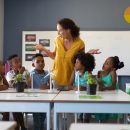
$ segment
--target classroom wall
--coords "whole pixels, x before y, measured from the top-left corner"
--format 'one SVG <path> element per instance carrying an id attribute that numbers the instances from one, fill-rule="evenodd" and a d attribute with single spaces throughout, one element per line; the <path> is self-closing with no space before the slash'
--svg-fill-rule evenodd
<path id="1" fill-rule="evenodd" d="M 3 22 L 4 18 L 4 0 L 0 0 L 0 60 L 3 60 L 3 29 L 4 25 L 3 27 L 4 24 L 4 20 Z"/>
<path id="2" fill-rule="evenodd" d="M 130 6 L 130 0 L 5 0 L 4 7 L 5 14 L 4 17 L 5 22 L 4 27 L 4 60 L 6 60 L 9 55 L 13 53 L 16 53 L 22 56 L 22 31 L 49 31 L 53 30 L 54 31 L 56 30 L 56 26 L 57 20 L 58 20 L 64 17 L 72 18 L 76 23 L 80 26 L 81 30 L 89 31 L 90 30 L 130 30 L 130 24 L 126 23 L 123 18 L 123 13 L 125 9 L 129 6 Z M 121 80 L 129 80 L 130 78 L 127 76 L 123 76 L 122 75 Z"/>

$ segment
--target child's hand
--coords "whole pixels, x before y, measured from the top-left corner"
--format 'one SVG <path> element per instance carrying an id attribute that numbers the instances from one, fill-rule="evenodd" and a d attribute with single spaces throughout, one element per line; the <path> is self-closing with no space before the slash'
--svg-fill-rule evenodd
<path id="1" fill-rule="evenodd" d="M 99 86 L 99 91 L 104 91 L 104 87 L 103 86 Z"/>
<path id="2" fill-rule="evenodd" d="M 49 89 L 49 86 L 45 85 L 43 85 L 39 88 L 42 90 Z"/>
<path id="3" fill-rule="evenodd" d="M 22 66 L 22 67 L 18 69 L 19 73 L 23 74 L 24 70 L 25 72 L 25 67 Z"/>
<path id="4" fill-rule="evenodd" d="M 68 90 L 74 90 L 75 87 L 73 86 L 68 86 Z"/>

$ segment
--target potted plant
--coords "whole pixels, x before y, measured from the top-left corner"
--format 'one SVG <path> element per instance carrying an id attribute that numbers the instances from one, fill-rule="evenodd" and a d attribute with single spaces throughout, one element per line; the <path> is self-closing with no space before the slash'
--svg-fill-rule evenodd
<path id="1" fill-rule="evenodd" d="M 91 74 L 89 74 L 87 78 L 87 94 L 92 95 L 96 95 L 97 83 L 97 81 L 95 77 Z"/>
<path id="2" fill-rule="evenodd" d="M 24 88 L 26 85 L 25 81 L 24 83 L 23 75 L 20 73 L 16 75 L 15 75 L 13 79 L 14 79 L 15 83 L 15 85 L 14 85 L 16 89 L 17 92 L 24 92 Z"/>

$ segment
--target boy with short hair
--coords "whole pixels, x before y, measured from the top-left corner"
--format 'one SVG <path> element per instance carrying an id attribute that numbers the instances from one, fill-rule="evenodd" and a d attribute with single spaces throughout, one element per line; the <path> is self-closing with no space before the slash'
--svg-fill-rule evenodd
<path id="1" fill-rule="evenodd" d="M 33 81 L 33 88 L 46 89 L 50 88 L 49 87 L 49 77 L 48 72 L 44 70 L 45 63 L 44 62 L 43 55 L 39 53 L 38 53 L 34 55 L 32 59 L 32 65 L 35 69 L 31 72 L 31 76 L 33 80 L 32 83 Z M 34 130 L 43 130 L 44 126 L 44 121 L 46 117 L 46 114 L 44 113 L 33 113 L 34 125 Z"/>
<path id="2" fill-rule="evenodd" d="M 26 68 L 22 66 L 22 63 L 20 57 L 16 54 L 12 54 L 14 55 L 9 56 L 8 61 L 9 64 L 11 69 L 8 73 L 7 71 L 6 77 L 10 87 L 15 87 L 14 76 L 20 73 L 23 74 L 24 79 L 28 87 L 29 86 L 30 87 L 31 82 L 30 78 L 29 74 L 30 76 L 29 72 L 25 69 Z"/>
<path id="3" fill-rule="evenodd" d="M 29 85 L 30 87 L 31 82 L 29 74 L 29 72 L 24 69 L 26 68 L 22 66 L 22 63 L 20 57 L 16 54 L 12 54 L 14 55 L 9 56 L 8 61 L 9 64 L 11 69 L 8 73 L 7 71 L 6 77 L 10 87 L 15 87 L 14 76 L 20 73 L 23 74 L 24 79 L 25 77 L 25 81 L 28 87 Z M 26 130 L 24 123 L 23 114 L 24 113 L 18 112 L 13 112 L 13 116 L 15 121 L 17 121 L 17 126 L 16 130 L 19 130 L 19 126 L 21 126 L 21 130 Z"/>

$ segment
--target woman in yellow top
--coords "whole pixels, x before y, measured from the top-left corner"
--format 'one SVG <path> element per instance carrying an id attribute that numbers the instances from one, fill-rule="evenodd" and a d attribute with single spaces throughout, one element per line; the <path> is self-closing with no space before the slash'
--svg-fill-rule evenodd
<path id="1" fill-rule="evenodd" d="M 80 39 L 79 34 L 80 29 L 71 19 L 65 18 L 58 21 L 57 26 L 58 35 L 55 40 L 55 48 L 54 52 L 50 52 L 50 51 L 43 47 L 39 44 L 37 44 L 35 45 L 35 49 L 39 50 L 45 54 L 46 53 L 50 58 L 54 59 L 54 63 L 53 68 L 54 79 L 58 88 L 63 88 L 67 86 L 69 86 L 68 85 L 72 71 L 74 70 L 74 65 L 72 61 L 73 58 L 76 53 L 80 51 L 84 51 L 85 50 L 85 46 L 84 42 Z M 98 52 L 99 54 L 98 49 L 92 49 L 94 50 L 90 50 L 89 53 L 97 54 Z"/>

